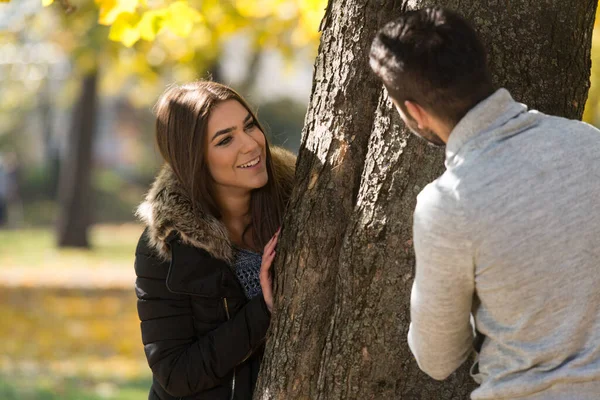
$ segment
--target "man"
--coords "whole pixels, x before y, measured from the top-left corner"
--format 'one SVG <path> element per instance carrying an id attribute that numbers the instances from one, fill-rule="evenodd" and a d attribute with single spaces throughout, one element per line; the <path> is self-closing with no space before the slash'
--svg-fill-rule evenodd
<path id="1" fill-rule="evenodd" d="M 469 358 L 474 345 L 479 354 L 471 372 L 481 386 L 472 393 L 471 399 L 501 399 L 588 400 L 600 398 L 600 131 L 586 124 L 527 110 L 525 105 L 515 102 L 506 89 L 493 89 L 483 46 L 472 27 L 458 15 L 442 8 L 429 8 L 407 13 L 380 29 L 373 43 L 370 56 L 371 67 L 382 80 L 402 119 L 413 132 L 436 145 L 446 145 L 446 172 L 419 194 L 414 215 L 414 241 L 416 257 L 416 273 L 411 299 L 411 324 L 408 341 L 420 367 L 435 379 L 443 380 Z M 469 321 L 473 314 L 476 336 Z"/>

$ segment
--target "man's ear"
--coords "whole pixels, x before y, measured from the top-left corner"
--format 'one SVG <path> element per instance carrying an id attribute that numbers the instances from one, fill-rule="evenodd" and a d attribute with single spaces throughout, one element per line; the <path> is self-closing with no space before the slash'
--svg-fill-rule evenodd
<path id="1" fill-rule="evenodd" d="M 418 104 L 411 101 L 405 101 L 404 104 L 407 110 L 415 121 L 417 122 L 417 126 L 419 129 L 430 128 L 430 118 L 428 113 Z"/>

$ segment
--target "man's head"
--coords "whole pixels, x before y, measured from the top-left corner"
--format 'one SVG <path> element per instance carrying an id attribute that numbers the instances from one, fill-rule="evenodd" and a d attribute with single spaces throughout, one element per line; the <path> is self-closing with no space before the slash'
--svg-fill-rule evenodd
<path id="1" fill-rule="evenodd" d="M 479 102 L 492 94 L 493 90 L 484 47 L 471 25 L 457 14 L 446 9 L 436 7 L 407 12 L 397 19 L 390 22 L 380 29 L 373 42 L 370 53 L 370 64 L 373 70 L 382 80 L 390 96 L 408 127 L 416 133 L 434 144 L 443 145 L 446 141 L 449 133 L 465 114 Z"/>

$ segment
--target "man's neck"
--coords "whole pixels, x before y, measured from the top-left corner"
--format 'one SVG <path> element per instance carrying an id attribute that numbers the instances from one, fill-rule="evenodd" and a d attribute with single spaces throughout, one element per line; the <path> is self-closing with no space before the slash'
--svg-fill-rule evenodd
<path id="1" fill-rule="evenodd" d="M 440 120 L 436 118 L 431 120 L 431 129 L 444 143 L 448 142 L 450 135 L 455 125 L 451 125 Z"/>

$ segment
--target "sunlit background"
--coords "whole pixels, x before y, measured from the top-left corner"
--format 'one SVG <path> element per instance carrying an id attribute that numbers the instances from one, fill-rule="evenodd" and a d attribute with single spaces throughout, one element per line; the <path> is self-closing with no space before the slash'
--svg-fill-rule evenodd
<path id="1" fill-rule="evenodd" d="M 0 2 L 0 286 L 0 399 L 85 399 L 146 399 L 150 378 L 142 347 L 133 288 L 133 252 L 142 229 L 132 214 L 162 162 L 153 144 L 154 125 L 152 105 L 168 84 L 209 77 L 235 87 L 256 108 L 272 142 L 297 152 L 312 82 L 312 67 L 319 40 L 318 28 L 327 0 L 94 0 L 16 0 Z M 584 117 L 587 122 L 600 125 L 600 68 L 600 34 L 594 33 L 592 85 Z M 92 207 L 86 207 L 80 198 L 90 198 Z"/>

